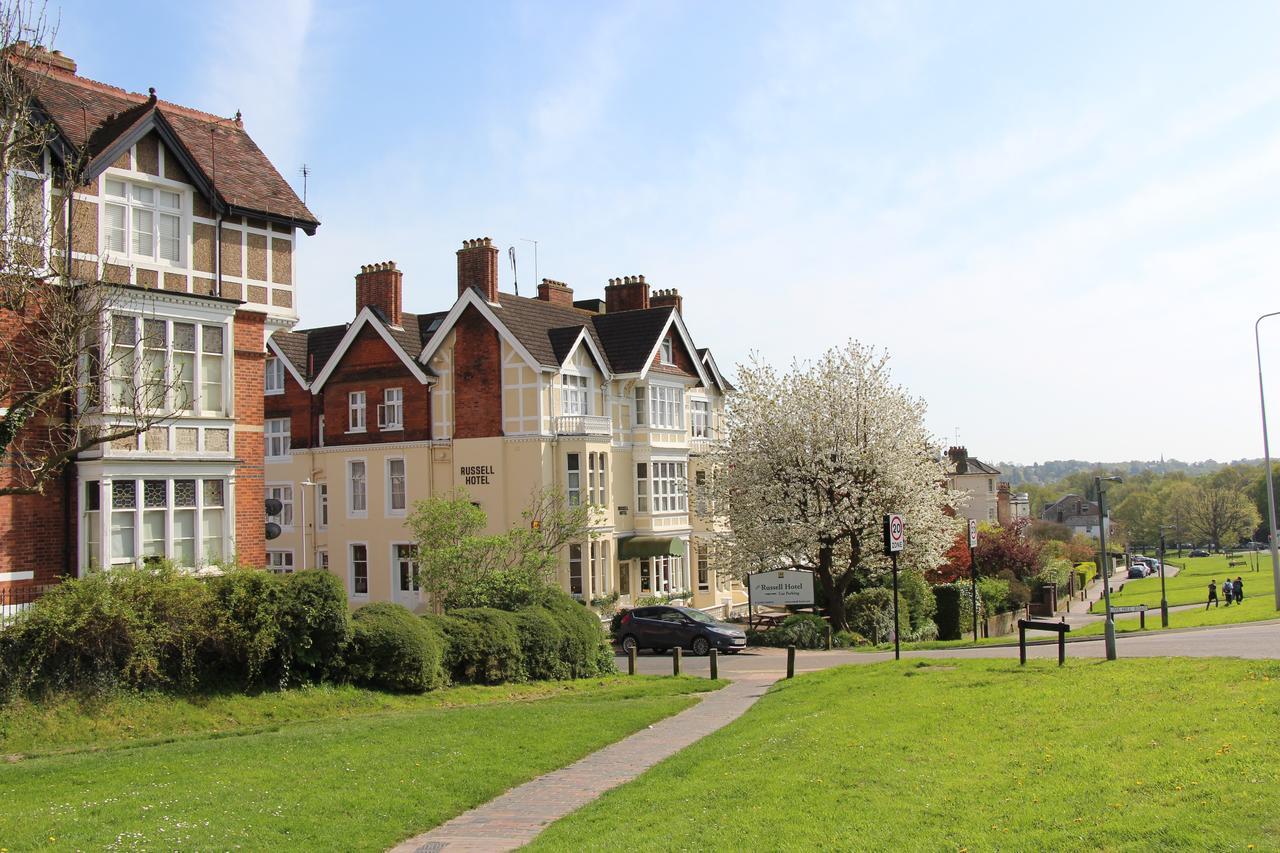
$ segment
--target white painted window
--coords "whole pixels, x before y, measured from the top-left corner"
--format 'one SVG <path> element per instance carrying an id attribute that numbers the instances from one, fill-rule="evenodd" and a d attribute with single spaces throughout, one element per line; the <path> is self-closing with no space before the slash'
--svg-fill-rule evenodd
<path id="1" fill-rule="evenodd" d="M 648 467 L 647 463 L 636 463 L 636 511 L 643 513 L 649 512 L 649 501 L 648 494 L 649 490 Z"/>
<path id="2" fill-rule="evenodd" d="M 652 592 L 652 570 L 650 558 L 643 558 L 639 560 L 640 576 L 640 592 Z"/>
<path id="3" fill-rule="evenodd" d="M 366 393 L 362 391 L 350 392 L 348 396 L 349 402 L 348 432 L 364 432 L 366 428 Z"/>
<path id="4" fill-rule="evenodd" d="M 285 389 L 285 366 L 280 358 L 271 356 L 266 359 L 264 371 L 265 394 L 282 394 Z"/>
<path id="5" fill-rule="evenodd" d="M 561 375 L 561 414 L 566 416 L 575 415 L 590 415 L 590 406 L 588 390 L 588 380 L 586 376 Z"/>
<path id="6" fill-rule="evenodd" d="M 368 546 L 363 543 L 352 543 L 350 547 L 350 577 L 352 594 L 356 596 L 367 596 L 369 592 L 368 583 L 369 579 L 368 570 Z"/>
<path id="7" fill-rule="evenodd" d="M 673 347 L 672 337 L 668 336 L 662 342 L 660 350 L 660 363 L 668 365 L 674 364 Z"/>
<path id="8" fill-rule="evenodd" d="M 566 464 L 567 471 L 566 480 L 566 493 L 569 506 L 578 506 L 581 502 L 581 455 L 577 453 L 568 453 Z"/>
<path id="9" fill-rule="evenodd" d="M 367 468 L 364 460 L 352 460 L 348 462 L 349 498 L 348 510 L 350 515 L 362 515 L 367 513 Z"/>
<path id="10" fill-rule="evenodd" d="M 583 592 L 582 559 L 582 545 L 574 543 L 569 545 L 569 575 L 570 593 L 576 596 L 581 596 Z"/>
<path id="11" fill-rule="evenodd" d="M 329 557 L 327 549 L 322 549 L 316 551 L 316 568 L 327 571 L 329 568 Z"/>
<path id="12" fill-rule="evenodd" d="M 184 238 L 183 219 L 183 193 L 108 177 L 104 184 L 104 231 L 106 253 L 114 259 L 126 258 L 161 262 L 176 265 L 181 263 Z"/>
<path id="13" fill-rule="evenodd" d="M 116 312 L 111 317 L 108 352 L 109 401 L 118 410 L 131 411 L 137 403 L 153 409 L 221 416 L 226 412 L 225 394 L 227 362 L 225 355 L 225 326 L 201 324 Z"/>
<path id="14" fill-rule="evenodd" d="M 652 472 L 651 489 L 654 513 L 687 511 L 686 482 L 687 463 L 674 461 L 655 461 L 651 463 Z"/>
<path id="15" fill-rule="evenodd" d="M 281 511 L 277 514 L 267 516 L 268 520 L 277 523 L 283 528 L 291 528 L 293 524 L 293 485 L 267 485 L 265 489 L 265 497 L 281 501 Z"/>
<path id="16" fill-rule="evenodd" d="M 290 418 L 269 418 L 264 423 L 266 458 L 277 460 L 287 458 L 290 450 Z"/>
<path id="17" fill-rule="evenodd" d="M 392 458 L 387 460 L 388 503 L 387 504 L 389 512 L 393 514 L 402 514 L 406 511 L 407 501 L 406 464 L 404 458 Z"/>
<path id="18" fill-rule="evenodd" d="M 705 400 L 691 400 L 691 433 L 694 438 L 710 438 L 710 421 L 709 402 Z"/>
<path id="19" fill-rule="evenodd" d="M 293 573 L 294 569 L 294 556 L 292 550 L 269 550 L 266 552 L 267 562 L 267 568 L 272 572 L 278 574 L 286 574 Z"/>
<path id="20" fill-rule="evenodd" d="M 709 591 L 708 548 L 703 544 L 697 545 L 697 583 L 699 591 Z"/>
<path id="21" fill-rule="evenodd" d="M 86 546 L 84 567 L 89 568 L 98 568 L 102 566 L 101 505 L 101 482 L 96 480 L 85 482 L 84 507 L 84 522 L 86 534 L 85 538 Z"/>
<path id="22" fill-rule="evenodd" d="M 590 576 L 592 595 L 597 596 L 604 594 L 601 577 L 602 573 L 602 554 L 601 547 L 604 543 L 594 539 L 588 543 L 589 552 Z"/>
<path id="23" fill-rule="evenodd" d="M 403 428 L 403 388 L 396 388 L 384 389 L 384 401 L 378 407 L 378 427 L 383 430 L 399 430 Z"/>
<path id="24" fill-rule="evenodd" d="M 587 497 L 588 503 L 604 506 L 607 500 L 606 484 L 607 480 L 607 454 L 600 452 L 592 452 L 587 455 L 588 461 L 588 474 Z"/>
<path id="25" fill-rule="evenodd" d="M 327 483 L 320 483 L 318 486 L 318 526 L 321 530 L 327 528 L 329 521 L 329 500 Z"/>
<path id="26" fill-rule="evenodd" d="M 110 485 L 110 563 L 125 564 L 148 558 L 166 558 L 183 567 L 192 567 L 225 557 L 226 518 L 225 511 L 225 481 L 221 479 L 169 478 L 156 477 L 144 479 L 116 479 Z M 86 555 L 87 567 L 98 567 L 101 556 L 97 532 L 89 530 L 87 537 L 90 546 Z M 96 527 L 102 499 L 86 493 L 86 523 Z"/>
<path id="27" fill-rule="evenodd" d="M 645 388 L 636 388 L 636 425 L 641 426 L 649 426 L 666 429 L 679 429 L 683 427 L 683 388 L 676 386 L 651 384 Z"/>
<path id="28" fill-rule="evenodd" d="M 417 593 L 420 588 L 420 581 L 416 559 L 417 553 L 416 545 L 405 543 L 396 543 L 393 547 L 393 559 L 396 585 L 400 593 Z"/>

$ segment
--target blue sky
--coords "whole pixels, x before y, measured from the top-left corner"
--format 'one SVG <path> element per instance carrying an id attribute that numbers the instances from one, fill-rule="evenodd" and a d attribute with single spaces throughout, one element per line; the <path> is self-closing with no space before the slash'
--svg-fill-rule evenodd
<path id="1" fill-rule="evenodd" d="M 456 295 L 454 253 L 463 238 L 491 235 L 504 249 L 502 289 L 512 289 L 505 247 L 519 251 L 521 293 L 534 289 L 532 239 L 539 240 L 539 274 L 570 283 L 578 297 L 600 296 L 607 278 L 642 272 L 655 287 L 679 287 L 694 337 L 729 368 L 753 350 L 777 364 L 808 358 L 851 337 L 890 350 L 898 380 L 929 403 L 929 428 L 988 460 L 1260 457 L 1252 319 L 1280 306 L 1280 11 L 1275 3 L 495 3 L 224 2 L 216 4 L 77 3 L 63 3 L 57 46 L 76 59 L 87 76 L 225 115 L 242 109 L 249 132 L 295 186 L 302 162 L 311 168 L 308 202 L 324 224 L 302 247 L 297 273 L 303 326 L 345 322 L 353 311 L 353 276 L 360 264 L 393 258 L 405 272 L 406 310 L 440 310 Z M 1265 334 L 1264 357 L 1280 401 L 1280 317 Z"/>

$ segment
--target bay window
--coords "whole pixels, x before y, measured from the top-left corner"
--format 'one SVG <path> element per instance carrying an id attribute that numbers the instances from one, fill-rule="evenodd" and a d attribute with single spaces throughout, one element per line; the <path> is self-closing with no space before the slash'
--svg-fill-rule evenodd
<path id="1" fill-rule="evenodd" d="M 583 595 L 582 574 L 582 545 L 574 543 L 569 545 L 569 577 L 570 593 L 576 596 Z"/>
<path id="2" fill-rule="evenodd" d="M 653 513 L 672 512 L 682 512 L 687 510 L 686 482 L 687 463 L 682 461 L 653 461 L 649 463 L 637 463 L 636 490 L 636 512 L 649 512 L 651 504 Z"/>
<path id="3" fill-rule="evenodd" d="M 636 482 L 635 486 L 636 508 L 637 512 L 645 513 L 649 512 L 649 503 L 648 492 L 649 488 L 648 473 L 648 467 L 647 463 L 636 463 Z"/>
<path id="4" fill-rule="evenodd" d="M 226 333 L 224 325 L 202 324 L 114 312 L 110 321 L 108 356 L 109 402 L 116 410 L 133 411 L 136 407 L 220 416 L 225 414 Z M 196 376 L 201 380 L 197 389 Z"/>
<path id="5" fill-rule="evenodd" d="M 652 384 L 645 387 L 636 387 L 635 392 L 636 426 L 648 426 L 664 429 L 682 429 L 683 423 L 684 389 L 678 386 Z"/>
<path id="6" fill-rule="evenodd" d="M 586 415 L 590 414 L 587 376 L 561 375 L 561 415 Z"/>
<path id="7" fill-rule="evenodd" d="M 218 478 L 181 478 L 153 477 L 136 479 L 115 479 L 110 483 L 109 554 L 103 554 L 101 531 L 101 506 L 104 496 L 101 481 L 87 481 L 85 493 L 85 566 L 98 569 L 104 561 L 110 564 L 129 564 L 148 559 L 169 559 L 181 567 L 194 567 L 203 563 L 222 559 L 226 552 L 225 480 Z"/>
<path id="8" fill-rule="evenodd" d="M 182 193 L 111 178 L 105 180 L 103 212 L 104 216 L 105 249 L 109 255 L 137 260 L 146 260 L 176 265 L 181 262 L 183 237 L 182 216 L 183 208 Z"/>
<path id="9" fill-rule="evenodd" d="M 606 483 L 606 453 L 593 452 L 588 454 L 588 476 L 587 497 L 588 503 L 604 506 L 607 500 Z"/>

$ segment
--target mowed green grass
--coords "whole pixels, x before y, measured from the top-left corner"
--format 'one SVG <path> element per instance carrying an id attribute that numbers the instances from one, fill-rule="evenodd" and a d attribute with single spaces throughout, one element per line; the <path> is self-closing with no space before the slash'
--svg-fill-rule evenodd
<path id="1" fill-rule="evenodd" d="M 186 733 L 173 740 L 129 746 L 119 724 L 96 723 L 102 737 L 81 742 L 77 751 L 0 761 L 0 849 L 189 849 L 380 850 L 488 800 L 519 783 L 562 766 L 694 703 L 694 694 L 723 684 L 690 678 L 615 678 L 577 683 L 560 692 L 543 685 L 522 696 L 519 688 L 466 688 L 418 697 L 337 697 L 346 710 L 334 714 L 333 698 L 302 691 L 294 708 L 289 694 L 237 699 L 238 706 L 260 702 L 281 720 L 262 728 L 263 715 L 239 708 L 244 724 L 219 723 L 202 710 L 185 713 L 185 699 L 144 712 L 142 720 L 187 720 Z M 38 722 L 8 737 L 0 751 L 29 748 Z M 50 729 L 68 729 L 66 711 Z M 96 716 L 113 715 L 110 702 Z M 59 748 L 76 749 L 65 737 Z M 144 701 L 162 705 L 163 697 Z"/>
<path id="2" fill-rule="evenodd" d="M 1050 662 L 914 661 L 838 668 L 779 683 L 742 718 L 548 829 L 533 846 L 551 850 L 886 850 L 1275 849 L 1280 842 L 1280 661 L 1153 659 L 1110 662 L 1071 661 L 1062 669 Z"/>
<path id="3" fill-rule="evenodd" d="M 1237 577 L 1242 578 L 1246 604 L 1252 598 L 1271 598 L 1274 610 L 1274 584 L 1269 552 L 1258 553 L 1259 572 L 1253 571 L 1254 557 L 1251 552 L 1234 559 L 1245 560 L 1245 565 L 1227 568 L 1228 558 L 1224 555 L 1199 558 L 1172 558 L 1166 553 L 1166 562 L 1178 563 L 1181 567 L 1177 575 L 1166 578 L 1166 594 L 1170 606 L 1189 604 L 1205 604 L 1208 597 L 1208 583 L 1213 579 L 1220 589 L 1222 581 L 1229 577 L 1233 580 Z M 1141 604 L 1158 607 L 1160 602 L 1161 588 L 1159 574 L 1131 581 L 1119 574 L 1128 570 L 1122 569 L 1112 576 L 1112 587 L 1123 587 L 1111 596 L 1112 606 L 1125 606 Z M 1100 602 L 1094 605 L 1092 612 L 1100 614 L 1104 613 L 1104 605 Z"/>

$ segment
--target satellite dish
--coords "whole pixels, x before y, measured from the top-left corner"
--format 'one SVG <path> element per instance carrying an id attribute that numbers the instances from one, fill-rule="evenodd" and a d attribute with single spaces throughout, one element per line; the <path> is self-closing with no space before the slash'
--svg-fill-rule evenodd
<path id="1" fill-rule="evenodd" d="M 273 540 L 279 537 L 282 531 L 280 525 L 274 522 L 268 522 L 265 527 L 265 540 Z"/>
<path id="2" fill-rule="evenodd" d="M 269 516 L 279 515 L 281 512 L 283 507 L 282 503 L 279 499 L 271 498 L 266 498 L 265 503 L 266 514 Z"/>

